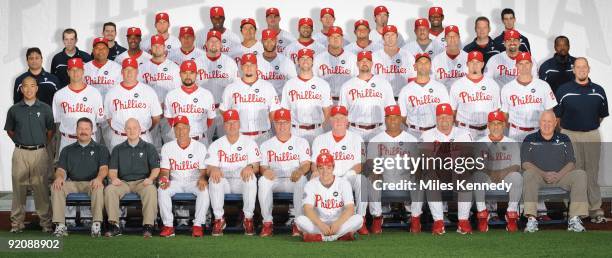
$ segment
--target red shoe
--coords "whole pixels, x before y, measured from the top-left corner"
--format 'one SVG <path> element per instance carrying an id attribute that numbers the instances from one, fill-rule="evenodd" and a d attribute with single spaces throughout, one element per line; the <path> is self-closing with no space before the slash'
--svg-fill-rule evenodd
<path id="1" fill-rule="evenodd" d="M 260 236 L 263 237 L 268 237 L 273 235 L 273 222 L 264 222 L 263 225 L 262 231 L 260 232 Z"/>
<path id="2" fill-rule="evenodd" d="M 246 219 L 246 217 L 243 221 L 244 231 L 245 229 L 245 235 L 249 235 L 250 236 L 255 235 L 255 232 L 253 223 L 253 219 Z"/>
<path id="3" fill-rule="evenodd" d="M 173 237 L 175 236 L 174 227 L 170 227 L 164 226 L 160 234 L 161 237 Z"/>
<path id="4" fill-rule="evenodd" d="M 488 210 L 484 210 L 477 213 L 478 223 L 478 228 L 480 232 L 488 232 L 488 222 L 489 215 Z"/>
<path id="5" fill-rule="evenodd" d="M 415 217 L 413 216 L 411 217 L 410 228 L 410 232 L 416 234 L 421 232 L 421 227 L 420 216 Z"/>
<path id="6" fill-rule="evenodd" d="M 364 216 L 363 218 L 363 222 L 362 226 L 359 230 L 358 233 L 361 235 L 368 235 L 369 233 L 369 232 L 366 225 L 366 220 Z"/>
<path id="7" fill-rule="evenodd" d="M 212 236 L 222 236 L 223 234 L 223 230 L 225 229 L 226 225 L 224 219 L 216 219 L 214 222 L 212 233 Z"/>
<path id="8" fill-rule="evenodd" d="M 306 242 L 322 242 L 322 235 L 320 234 L 309 234 L 305 233 L 304 235 L 303 233 L 303 241 Z"/>
<path id="9" fill-rule="evenodd" d="M 519 216 L 518 212 L 514 211 L 509 211 L 511 212 L 506 212 L 505 218 L 506 222 L 506 230 L 509 232 L 514 232 L 518 231 L 518 227 L 517 223 L 519 218 Z"/>
<path id="10" fill-rule="evenodd" d="M 203 227 L 199 226 L 195 226 L 195 224 L 192 228 L 192 236 L 195 237 L 203 237 L 204 233 L 203 231 Z"/>
<path id="11" fill-rule="evenodd" d="M 296 237 L 301 235 L 301 234 L 296 224 L 294 223 L 293 222 L 292 229 L 292 236 Z"/>
<path id="12" fill-rule="evenodd" d="M 553 219 L 546 214 L 542 215 L 541 215 L 537 217 L 537 220 L 540 222 L 547 222 L 552 220 Z"/>
<path id="13" fill-rule="evenodd" d="M 472 229 L 469 220 L 459 220 L 457 230 L 458 233 L 463 235 L 468 234 L 472 234 Z"/>
<path id="14" fill-rule="evenodd" d="M 383 230 L 382 228 L 383 222 L 383 217 L 381 216 L 377 216 L 379 217 L 374 217 L 372 223 L 371 230 L 373 234 L 381 234 Z"/>
<path id="15" fill-rule="evenodd" d="M 432 232 L 432 234 L 437 235 L 442 235 L 446 233 L 445 231 L 444 222 L 443 220 L 436 220 L 433 225 Z"/>
<path id="16" fill-rule="evenodd" d="M 354 232 L 350 232 L 338 238 L 338 240 L 345 241 L 354 241 L 355 239 Z"/>

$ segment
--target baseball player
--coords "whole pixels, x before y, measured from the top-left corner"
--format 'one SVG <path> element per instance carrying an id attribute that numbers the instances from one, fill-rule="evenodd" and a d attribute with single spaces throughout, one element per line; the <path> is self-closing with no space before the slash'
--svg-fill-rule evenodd
<path id="1" fill-rule="evenodd" d="M 393 91 L 393 96 L 397 99 L 401 88 L 405 86 L 408 81 L 414 79 L 416 76 L 414 70 L 414 56 L 405 51 L 401 50 L 398 44 L 398 37 L 397 28 L 393 25 L 386 25 L 383 30 L 383 39 L 384 48 L 373 53 L 373 73 L 384 77 L 392 87 Z"/>
<path id="2" fill-rule="evenodd" d="M 110 151 L 117 145 L 125 141 L 127 136 L 124 130 L 126 121 L 130 118 L 135 118 L 140 122 L 142 130 L 141 135 L 142 140 L 151 143 L 152 141 L 150 131 L 159 123 L 162 113 L 162 109 L 154 90 L 148 85 L 138 81 L 138 64 L 136 59 L 128 58 L 122 62 L 122 71 L 123 81 L 112 88 L 105 97 L 105 113 L 110 129 L 113 133 L 109 146 Z"/>
<path id="3" fill-rule="evenodd" d="M 65 147 L 77 141 L 78 137 L 76 133 L 76 123 L 80 118 L 85 117 L 96 123 L 104 121 L 104 113 L 103 100 L 99 92 L 94 88 L 87 85 L 83 82 L 83 69 L 84 65 L 81 58 L 73 58 L 68 61 L 68 73 L 71 81 L 67 86 L 59 90 L 54 96 L 52 108 L 55 122 L 60 124 L 59 128 L 61 136 L 60 145 L 58 153 Z M 94 126 L 93 133 L 94 135 L 97 129 Z"/>
<path id="4" fill-rule="evenodd" d="M 371 138 L 367 146 L 367 162 L 371 165 L 375 158 L 394 158 L 398 155 L 402 155 L 414 156 L 418 155 L 417 145 L 415 143 L 419 141 L 413 136 L 402 129 L 403 122 L 400 109 L 398 105 L 393 105 L 385 107 L 385 124 L 386 130 Z M 380 192 L 372 189 L 372 194 L 374 202 L 371 202 L 369 207 L 373 220 L 371 228 L 371 233 L 378 234 L 382 232 L 383 217 L 382 216 L 383 211 L 382 206 Z M 382 173 L 382 178 L 383 182 L 392 183 L 397 183 L 403 180 L 414 181 L 410 174 L 405 171 L 399 170 L 385 169 Z M 374 180 L 381 179 L 381 176 L 375 175 L 370 177 L 370 181 L 374 182 Z"/>
<path id="5" fill-rule="evenodd" d="M 452 84 L 459 79 L 467 74 L 467 70 L 466 66 L 467 62 L 467 53 L 461 49 L 461 44 L 458 26 L 450 25 L 445 28 L 446 52 L 439 55 L 433 58 L 432 63 L 433 74 L 435 79 L 445 85 L 449 91 Z"/>
<path id="6" fill-rule="evenodd" d="M 216 110 L 222 101 L 223 92 L 227 86 L 238 80 L 238 68 L 235 62 L 232 58 L 221 52 L 222 47 L 222 37 L 220 32 L 211 29 L 207 34 L 205 49 L 206 49 L 206 56 L 200 60 L 196 59 L 196 64 L 198 68 L 198 72 L 196 78 L 196 82 L 198 86 L 211 92 L 213 96 Z M 220 115 L 217 115 L 217 119 L 215 119 L 214 123 L 209 127 L 207 136 L 212 140 L 215 135 L 219 137 L 223 135 L 223 122 Z"/>
<path id="7" fill-rule="evenodd" d="M 384 76 L 372 74 L 372 52 L 360 52 L 357 57 L 359 70 L 359 75 L 349 80 L 341 86 L 339 105 L 347 107 L 349 114 L 348 118 L 350 130 L 360 135 L 363 140 L 367 142 L 373 136 L 384 130 L 383 121 L 384 123 L 384 108 L 396 104 L 393 98 L 393 89 Z"/>
<path id="8" fill-rule="evenodd" d="M 515 57 L 518 75 L 516 79 L 512 81 L 502 88 L 501 93 L 501 110 L 508 116 L 509 130 L 509 137 L 521 143 L 527 135 L 536 131 L 539 129 L 539 118 L 541 113 L 545 110 L 549 110 L 558 104 L 554 94 L 547 83 L 536 76 L 532 73 L 533 64 L 530 53 L 526 52 L 522 52 Z"/>
<path id="9" fill-rule="evenodd" d="M 288 80 L 297 76 L 295 64 L 287 57 L 277 52 L 278 37 L 277 32 L 266 28 L 262 33 L 261 41 L 263 46 L 263 50 L 258 67 L 258 78 L 270 82 L 275 88 L 277 95 L 281 95 L 283 87 Z"/>
<path id="10" fill-rule="evenodd" d="M 520 33 L 514 30 L 511 30 L 504 33 L 504 44 L 506 48 L 506 51 L 500 53 L 492 56 L 487 63 L 485 69 L 485 75 L 495 80 L 501 88 L 510 82 L 516 79 L 518 75 L 518 71 L 515 60 L 520 52 L 519 50 L 520 42 Z M 533 63 L 531 72 L 533 77 L 537 77 L 537 63 Z"/>
<path id="11" fill-rule="evenodd" d="M 193 60 L 188 60 L 181 63 L 180 74 L 182 84 L 180 88 L 168 92 L 165 99 L 164 116 L 170 121 L 179 116 L 185 116 L 190 122 L 190 137 L 194 140 L 202 143 L 208 145 L 211 137 L 207 135 L 207 130 L 212 124 L 217 114 L 213 96 L 208 90 L 197 86 L 196 82 L 197 66 Z"/>
<path id="12" fill-rule="evenodd" d="M 370 39 L 370 29 L 369 22 L 363 19 L 359 19 L 354 24 L 354 32 L 356 37 L 356 41 L 349 44 L 344 47 L 344 51 L 350 52 L 356 55 L 358 53 L 364 51 L 370 51 L 375 52 L 383 48 L 382 41 L 374 41 Z"/>
<path id="13" fill-rule="evenodd" d="M 334 27 L 335 19 L 335 14 L 333 8 L 322 8 L 320 11 L 320 19 L 322 27 L 321 31 L 318 32 L 313 35 L 313 39 L 317 42 L 323 46 L 328 46 L 328 38 L 330 33 L 329 30 Z M 341 42 L 342 46 L 348 45 L 349 42 L 345 39 L 343 37 Z"/>
<path id="14" fill-rule="evenodd" d="M 295 217 L 302 215 L 302 199 L 304 186 L 307 182 L 306 175 L 310 170 L 311 163 L 310 160 L 311 153 L 309 143 L 303 138 L 291 135 L 291 111 L 286 109 L 279 109 L 274 112 L 273 119 L 276 136 L 264 142 L 260 148 L 262 155 L 260 167 L 261 175 L 258 182 L 258 196 L 263 219 L 263 228 L 260 235 L 263 237 L 271 236 L 273 232 L 272 210 L 273 208 L 273 192 L 289 192 L 293 193 L 293 204 Z M 295 223 L 292 228 L 292 236 L 300 236 Z"/>
<path id="15" fill-rule="evenodd" d="M 483 76 L 482 69 L 484 66 L 484 57 L 482 53 L 478 51 L 473 51 L 468 54 L 467 62 L 468 74 L 452 84 L 449 95 L 451 106 L 455 112 L 456 116 L 456 126 L 469 130 L 472 136 L 477 139 L 485 136 L 487 127 L 487 117 L 490 112 L 500 109 L 500 92 L 498 84 L 490 78 Z"/>
<path id="16" fill-rule="evenodd" d="M 160 12 L 155 15 L 155 26 L 156 32 L 151 36 L 158 35 L 162 36 L 165 42 L 166 54 L 168 54 L 171 50 L 175 49 L 179 49 L 181 45 L 180 41 L 174 36 L 169 34 L 170 23 L 170 19 L 168 14 L 164 12 Z M 145 52 L 150 52 L 152 44 L 149 40 L 153 37 L 145 37 L 145 40 L 141 43 L 141 47 Z"/>
<path id="17" fill-rule="evenodd" d="M 243 55 L 249 53 L 256 55 L 260 55 L 263 51 L 263 47 L 261 42 L 257 41 L 256 35 L 257 29 L 256 23 L 254 19 L 250 18 L 246 18 L 241 21 L 240 30 L 242 35 L 243 41 L 229 52 L 229 56 L 233 58 L 238 65 L 242 56 Z"/>
<path id="18" fill-rule="evenodd" d="M 445 27 L 443 25 L 444 15 L 442 7 L 430 7 L 428 11 L 428 19 L 431 25 L 429 36 L 432 41 L 437 44 L 440 48 L 444 49 L 446 46 L 446 42 L 445 35 L 442 33 L 445 31 Z"/>
<path id="19" fill-rule="evenodd" d="M 129 27 L 126 35 L 129 49 L 123 52 L 115 57 L 114 61 L 121 64 L 124 59 L 130 57 L 137 59 L 139 63 L 139 65 L 143 65 L 145 61 L 151 59 L 152 56 L 147 52 L 141 50 L 140 46 L 142 34 L 140 28 L 136 27 Z"/>
<path id="20" fill-rule="evenodd" d="M 430 38 L 430 25 L 428 19 L 420 18 L 415 20 L 414 27 L 414 32 L 416 37 L 415 41 L 408 42 L 402 49 L 414 56 L 420 53 L 428 53 L 432 58 L 445 51 L 445 46 L 439 44 Z"/>
<path id="21" fill-rule="evenodd" d="M 277 36 L 278 40 L 276 45 L 277 53 L 282 54 L 287 46 L 295 41 L 295 37 L 288 31 L 282 30 L 279 25 L 281 20 L 280 11 L 276 8 L 272 7 L 267 9 L 266 10 L 266 17 L 267 29 L 275 32 Z"/>
<path id="22" fill-rule="evenodd" d="M 435 121 L 434 117 L 436 106 L 441 103 L 446 103 L 450 102 L 448 93 L 444 85 L 430 78 L 431 66 L 431 60 L 429 54 L 424 53 L 415 55 L 415 64 L 416 76 L 415 80 L 409 83 L 401 90 L 397 101 L 407 126 L 407 131 L 417 138 L 421 138 L 422 133 L 435 127 Z"/>
<path id="23" fill-rule="evenodd" d="M 389 15 L 390 14 L 386 6 L 381 5 L 374 8 L 373 12 L 374 20 L 376 24 L 376 29 L 370 32 L 370 37 L 374 43 L 379 45 L 383 45 L 384 37 L 384 28 L 388 25 Z M 398 47 L 402 47 L 405 45 L 405 41 L 402 35 L 396 32 L 397 36 L 397 43 L 396 41 Z"/>
<path id="24" fill-rule="evenodd" d="M 315 137 L 323 133 L 323 126 L 329 118 L 329 111 L 332 104 L 329 85 L 326 81 L 313 74 L 312 67 L 314 51 L 310 49 L 304 49 L 298 52 L 298 59 L 299 75 L 295 78 L 289 80 L 283 88 L 281 100 L 281 107 L 291 110 L 291 119 L 292 127 L 291 132 L 293 135 L 305 138 L 311 144 Z"/>
<path id="25" fill-rule="evenodd" d="M 325 46 L 318 43 L 312 38 L 313 26 L 313 20 L 310 18 L 300 18 L 298 22 L 298 28 L 299 36 L 297 40 L 286 47 L 284 54 L 292 60 L 296 65 L 298 61 L 297 55 L 299 51 L 304 48 L 313 50 L 315 54 L 324 53 L 326 50 Z"/>
<path id="26" fill-rule="evenodd" d="M 181 80 L 179 74 L 179 67 L 165 56 L 165 42 L 161 36 L 156 35 L 151 38 L 151 52 L 153 57 L 149 60 L 147 60 L 139 70 L 139 81 L 151 87 L 155 92 L 159 103 L 161 103 L 163 109 L 165 105 L 164 101 L 168 92 L 179 87 L 181 84 Z M 159 151 L 161 150 L 162 144 L 171 141 L 171 137 L 167 137 L 172 134 L 166 118 L 162 118 L 159 126 L 154 128 L 151 132 L 153 143 Z"/>
<path id="27" fill-rule="evenodd" d="M 330 112 L 330 119 L 331 131 L 320 135 L 315 138 L 312 145 L 312 151 L 313 155 L 311 161 L 315 161 L 320 153 L 325 152 L 329 152 L 336 160 L 334 168 L 334 175 L 349 181 L 355 194 L 355 198 L 358 200 L 357 207 L 357 214 L 364 217 L 367 211 L 367 199 L 368 193 L 366 188 L 362 186 L 362 182 L 366 182 L 365 176 L 361 175 L 362 169 L 362 155 L 363 139 L 357 134 L 348 130 L 348 111 L 346 107 L 342 106 L 333 106 Z M 358 234 L 367 235 L 369 232 L 364 222 Z M 313 164 L 311 178 L 319 177 L 320 173 Z"/>
<path id="28" fill-rule="evenodd" d="M 210 8 L 210 17 L 212 28 L 208 31 L 215 31 L 221 34 L 219 38 L 221 40 L 222 46 L 220 49 L 222 54 L 227 54 L 232 53 L 233 49 L 239 47 L 241 43 L 240 37 L 238 35 L 227 28 L 224 27 L 225 17 L 224 8 L 220 6 L 214 6 Z M 205 50 L 209 46 L 204 46 Z M 204 45 L 203 43 L 199 44 L 200 45 Z"/>
<path id="29" fill-rule="evenodd" d="M 336 26 L 331 26 L 328 31 L 329 42 L 327 51 L 318 54 L 315 52 L 316 55 L 313 62 L 313 70 L 316 72 L 317 76 L 327 81 L 330 85 L 332 100 L 337 102 L 340 97 L 340 90 L 342 85 L 353 77 L 357 76 L 358 72 L 356 55 L 343 50 L 342 39 L 343 33 L 341 28 Z"/>
<path id="30" fill-rule="evenodd" d="M 109 49 L 105 38 L 99 37 L 94 39 L 93 44 L 93 60 L 84 64 L 84 82 L 98 90 L 103 98 L 112 86 L 121 81 L 121 65 L 111 61 L 110 63 L 107 58 Z"/>
<path id="31" fill-rule="evenodd" d="M 259 144 L 270 138 L 270 120 L 273 111 L 279 108 L 280 101 L 272 85 L 268 82 L 263 80 L 259 80 L 257 76 L 257 57 L 253 54 L 246 54 L 242 56 L 241 63 L 242 76 L 241 80 L 228 85 L 223 94 L 223 101 L 220 107 L 221 112 L 231 109 L 235 109 L 240 113 L 241 121 L 240 133 L 251 138 Z"/>
<path id="32" fill-rule="evenodd" d="M 495 37 L 494 41 L 496 45 L 496 48 L 500 49 L 500 51 L 504 51 L 506 46 L 502 43 L 506 32 L 511 30 L 515 30 L 515 25 L 516 19 L 515 14 L 513 9 L 509 8 L 504 8 L 501 12 L 501 20 L 504 26 L 504 29 L 501 34 Z M 531 52 L 530 44 L 528 38 L 522 35 L 521 34 L 520 41 L 519 51 L 524 52 Z"/>
<path id="33" fill-rule="evenodd" d="M 195 35 L 193 27 L 189 26 L 185 26 L 180 28 L 179 33 L 179 40 L 181 44 L 180 48 L 172 49 L 168 54 L 168 59 L 169 59 L 178 65 L 182 64 L 184 61 L 200 59 L 204 58 L 204 50 L 195 46 Z"/>
<path id="34" fill-rule="evenodd" d="M 253 213 L 255 205 L 257 190 L 257 184 L 255 174 L 259 172 L 260 152 L 257 144 L 251 138 L 240 133 L 240 119 L 238 111 L 233 109 L 229 109 L 223 113 L 224 127 L 226 135 L 213 142 L 209 147 L 209 156 L 205 162 L 208 168 L 209 182 L 209 191 L 213 212 L 215 219 L 212 234 L 214 236 L 221 236 L 226 224 L 223 217 L 224 213 L 224 197 L 226 193 L 237 193 L 242 194 L 243 200 L 243 211 L 244 219 L 243 224 L 246 235 L 254 235 L 255 233 L 253 222 Z"/>
<path id="35" fill-rule="evenodd" d="M 334 157 L 327 151 L 317 155 L 316 162 L 317 169 L 321 172 L 319 178 L 313 179 L 305 185 L 303 202 L 304 215 L 296 218 L 296 224 L 300 231 L 304 232 L 303 240 L 306 242 L 314 242 L 344 240 L 351 241 L 355 239 L 354 234 L 364 222 L 361 216 L 354 214 L 355 206 L 350 183 L 342 177 L 336 176 L 335 171 Z"/>
<path id="36" fill-rule="evenodd" d="M 509 202 L 505 217 L 506 223 L 506 230 L 510 232 L 514 232 L 518 231 L 518 221 L 519 217 L 518 208 L 518 202 L 521 200 L 523 179 L 520 173 L 520 150 L 519 143 L 508 137 L 504 136 L 504 131 L 506 123 L 506 118 L 502 111 L 494 111 L 488 114 L 488 122 L 489 134 L 477 140 L 484 144 L 481 151 L 487 154 L 486 165 L 487 173 L 479 172 L 474 173 L 474 177 L 480 177 L 476 181 L 489 183 L 505 181 L 512 184 L 509 194 Z M 481 232 L 487 231 L 489 219 L 497 217 L 497 207 L 496 203 L 489 203 L 485 204 L 485 191 L 474 191 L 477 209 L 478 227 Z M 492 207 L 487 210 L 487 206 Z M 489 214 L 489 210 L 493 211 Z"/>
<path id="37" fill-rule="evenodd" d="M 422 141 L 428 143 L 434 143 L 434 149 L 439 143 L 459 143 L 472 142 L 473 138 L 467 130 L 460 128 L 454 126 L 454 114 L 449 103 L 441 103 L 436 106 L 436 128 L 427 131 L 422 134 Z M 461 234 L 471 234 L 472 230 L 469 220 L 469 216 L 471 207 L 472 191 L 458 191 L 458 225 L 457 232 Z M 440 235 L 445 233 L 443 217 L 444 217 L 440 191 L 432 190 L 428 190 L 428 199 L 430 194 L 433 201 L 428 202 L 434 222 L 432 233 L 436 235 Z M 419 232 L 421 229 L 416 227 L 420 226 L 420 217 L 422 206 L 422 201 L 413 201 L 412 209 L 411 228 L 411 232 Z M 424 178 L 436 179 L 446 176 L 437 172 L 439 171 L 428 171 Z M 460 151 L 450 147 L 451 152 Z M 445 144 L 440 144 L 441 148 Z M 453 179 L 456 174 L 453 173 Z M 437 152 L 435 155 L 440 156 Z M 449 173 L 445 171 L 442 173 Z"/>
<path id="38" fill-rule="evenodd" d="M 203 237 L 203 229 L 202 225 L 206 223 L 206 216 L 210 203 L 206 177 L 206 162 L 207 150 L 205 145 L 195 140 L 190 139 L 190 120 L 185 116 L 177 116 L 173 121 L 174 132 L 177 140 L 164 144 L 161 153 L 158 195 L 159 211 L 164 225 L 159 236 L 166 237 L 170 237 L 175 235 L 174 233 L 172 207 L 172 202 L 171 198 L 177 193 L 191 193 L 196 195 L 195 214 L 193 222 L 192 233 L 193 237 Z"/>

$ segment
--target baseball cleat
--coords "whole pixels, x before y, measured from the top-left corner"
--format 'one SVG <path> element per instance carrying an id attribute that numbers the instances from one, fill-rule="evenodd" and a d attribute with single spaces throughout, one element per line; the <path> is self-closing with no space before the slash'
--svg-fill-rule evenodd
<path id="1" fill-rule="evenodd" d="M 369 232 L 366 225 L 366 221 L 365 217 L 363 217 L 363 221 L 362 226 L 359 230 L 358 233 L 361 235 L 368 235 L 369 233 Z"/>
<path id="2" fill-rule="evenodd" d="M 321 234 L 310 234 L 304 233 L 303 236 L 303 241 L 306 242 L 322 242 L 323 240 L 323 238 Z"/>
<path id="3" fill-rule="evenodd" d="M 376 216 L 378 217 L 374 217 L 372 223 L 371 230 L 373 234 L 381 234 L 383 230 L 382 228 L 383 224 L 383 217 L 381 216 Z"/>
<path id="4" fill-rule="evenodd" d="M 432 232 L 432 234 L 437 235 L 442 235 L 446 233 L 445 230 L 444 224 L 444 220 L 436 220 L 433 225 Z"/>
<path id="5" fill-rule="evenodd" d="M 194 226 L 196 225 L 192 226 L 192 237 L 203 237 L 204 233 L 203 228 L 202 226 Z"/>
<path id="6" fill-rule="evenodd" d="M 268 237 L 273 235 L 273 222 L 264 222 L 263 225 L 262 231 L 260 232 L 260 236 L 263 237 Z"/>
<path id="7" fill-rule="evenodd" d="M 421 231 L 421 227 L 420 216 L 413 216 L 411 217 L 410 228 L 410 232 L 416 234 L 420 233 Z"/>
<path id="8" fill-rule="evenodd" d="M 225 229 L 226 225 L 224 219 L 216 219 L 214 222 L 212 233 L 212 236 L 222 236 L 223 234 L 223 230 Z"/>
<path id="9" fill-rule="evenodd" d="M 598 216 L 592 217 L 590 221 L 592 222 L 590 223 L 599 224 L 603 224 L 607 223 L 607 219 L 603 216 L 599 215 Z"/>
<path id="10" fill-rule="evenodd" d="M 301 234 L 296 224 L 294 224 L 296 223 L 292 224 L 292 236 L 295 237 L 300 236 Z"/>
<path id="11" fill-rule="evenodd" d="M 171 227 L 163 226 L 161 231 L 160 234 L 161 237 L 174 237 L 175 235 L 174 227 Z"/>
<path id="12" fill-rule="evenodd" d="M 255 235 L 255 232 L 253 223 L 253 219 L 246 219 L 246 217 L 243 221 L 243 225 L 245 233 L 245 235 L 251 236 Z"/>
<path id="13" fill-rule="evenodd" d="M 109 225 L 109 229 L 105 234 L 106 237 L 112 237 L 119 236 L 122 234 L 121 229 L 117 223 L 110 223 Z"/>
<path id="14" fill-rule="evenodd" d="M 571 218 L 570 219 L 568 222 L 568 226 L 567 230 L 569 231 L 576 232 L 585 232 L 586 230 L 582 224 L 582 220 L 577 216 L 575 216 Z"/>
<path id="15" fill-rule="evenodd" d="M 338 238 L 338 240 L 345 241 L 354 241 L 355 239 L 355 233 L 353 232 L 349 232 Z"/>
<path id="16" fill-rule="evenodd" d="M 538 221 L 535 217 L 531 216 L 527 218 L 529 219 L 528 220 L 525 228 L 524 231 L 529 233 L 533 233 L 538 231 Z"/>
<path id="17" fill-rule="evenodd" d="M 53 234 L 54 236 L 59 238 L 63 237 L 68 236 L 67 227 L 63 224 L 58 224 L 55 229 L 55 230 Z"/>
<path id="18" fill-rule="evenodd" d="M 143 236 L 144 238 L 148 238 L 152 237 L 153 233 L 153 226 L 149 224 L 145 224 L 143 227 Z"/>
<path id="19" fill-rule="evenodd" d="M 91 236 L 94 237 L 100 237 L 101 235 L 101 222 L 97 221 L 95 222 L 93 222 L 91 228 Z"/>
<path id="20" fill-rule="evenodd" d="M 488 210 L 484 210 L 477 213 L 478 225 L 478 230 L 481 232 L 488 232 L 488 226 L 489 220 L 488 222 L 489 215 Z"/>
<path id="21" fill-rule="evenodd" d="M 469 220 L 459 220 L 458 223 L 457 229 L 457 233 L 464 235 L 467 234 L 472 234 L 472 228 Z"/>
<path id="22" fill-rule="evenodd" d="M 506 230 L 509 232 L 514 232 L 518 231 L 518 220 L 519 216 L 518 212 L 514 211 L 508 211 L 505 216 L 506 224 Z"/>

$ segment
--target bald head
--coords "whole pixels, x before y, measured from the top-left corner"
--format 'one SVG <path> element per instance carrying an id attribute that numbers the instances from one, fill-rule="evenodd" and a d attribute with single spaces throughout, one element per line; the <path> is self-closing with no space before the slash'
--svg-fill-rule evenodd
<path id="1" fill-rule="evenodd" d="M 141 133 L 141 127 L 138 120 L 134 118 L 129 118 L 125 123 L 125 131 L 129 140 L 135 140 L 139 138 Z"/>
<path id="2" fill-rule="evenodd" d="M 556 116 L 554 112 L 550 110 L 546 110 L 541 113 L 540 118 L 539 125 L 540 123 L 540 128 L 542 135 L 550 135 L 554 134 L 554 132 L 556 125 L 557 121 Z"/>
<path id="3" fill-rule="evenodd" d="M 588 61 L 585 57 L 578 57 L 574 62 L 573 70 L 575 77 L 576 82 L 580 84 L 584 84 L 588 83 L 588 79 L 590 71 L 590 67 Z"/>

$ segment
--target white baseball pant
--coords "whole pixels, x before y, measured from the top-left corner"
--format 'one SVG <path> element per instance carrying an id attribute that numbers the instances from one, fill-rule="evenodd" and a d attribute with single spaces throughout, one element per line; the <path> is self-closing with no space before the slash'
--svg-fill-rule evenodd
<path id="1" fill-rule="evenodd" d="M 259 178 L 258 187 L 258 196 L 263 222 L 272 222 L 273 220 L 272 212 L 273 208 L 273 192 L 289 192 L 293 193 L 294 216 L 296 217 L 303 214 L 302 200 L 304 188 L 307 181 L 306 177 L 302 176 L 298 181 L 294 183 L 288 178 L 275 178 L 274 180 L 270 180 L 262 176 Z"/>
<path id="2" fill-rule="evenodd" d="M 350 183 L 355 196 L 354 200 L 356 208 L 356 214 L 357 214 L 363 217 L 366 215 L 368 204 L 367 197 L 368 199 L 369 190 L 368 186 L 371 187 L 369 180 L 360 174 L 345 174 L 342 178 L 346 179 Z"/>
<path id="3" fill-rule="evenodd" d="M 382 205 L 381 194 L 384 190 L 376 190 L 372 188 L 368 191 L 370 191 L 370 200 L 369 207 L 370 213 L 373 217 L 377 217 L 382 215 L 383 211 Z M 383 182 L 388 183 L 395 183 L 402 182 L 402 180 L 406 180 L 409 182 L 415 182 L 414 177 L 410 175 L 407 171 L 403 171 L 399 172 L 394 170 L 387 170 L 382 173 L 383 179 L 382 177 Z M 410 208 L 409 203 L 405 200 L 404 205 L 408 212 Z M 373 187 L 371 183 L 370 186 Z"/>
<path id="4" fill-rule="evenodd" d="M 360 229 L 363 223 L 363 217 L 359 215 L 353 215 L 341 225 L 337 233 L 331 236 L 325 237 L 324 238 L 325 241 L 332 241 L 336 240 L 340 237 L 350 232 L 355 232 Z M 304 216 L 300 216 L 295 219 L 296 225 L 301 232 L 311 234 L 321 234 L 320 230 L 308 217 Z M 326 224 L 330 225 L 335 221 L 322 221 Z"/>
<path id="5" fill-rule="evenodd" d="M 242 194 L 243 202 L 243 212 L 246 219 L 252 219 L 255 206 L 257 190 L 257 180 L 254 175 L 248 181 L 244 182 L 240 177 L 236 178 L 221 178 L 220 183 L 209 182 L 209 193 L 213 212 L 215 219 L 219 219 L 223 218 L 224 212 L 224 200 L 225 194 Z"/>
<path id="6" fill-rule="evenodd" d="M 191 193 L 197 196 L 195 208 L 195 215 L 192 224 L 198 226 L 206 223 L 206 216 L 209 206 L 210 201 L 209 197 L 208 188 L 201 191 L 197 186 L 197 181 L 191 182 L 179 181 L 175 181 L 171 181 L 170 186 L 166 189 L 158 188 L 158 200 L 160 213 L 164 226 L 172 227 L 174 218 L 172 210 L 172 202 L 171 198 L 177 193 Z M 188 211 L 186 215 L 189 215 Z"/>
<path id="7" fill-rule="evenodd" d="M 520 200 L 522 195 L 523 181 L 522 175 L 518 172 L 510 172 L 502 179 L 507 183 L 512 183 L 509 193 L 508 211 L 518 211 L 518 204 Z M 492 211 L 496 211 L 497 207 L 496 203 L 492 202 L 488 202 L 485 205 L 485 191 L 474 191 L 474 195 L 478 212 L 479 211 L 483 211 L 488 206 L 493 208 Z M 482 183 L 492 183 L 491 178 L 486 173 L 480 172 L 476 172 L 473 176 L 475 182 Z"/>

